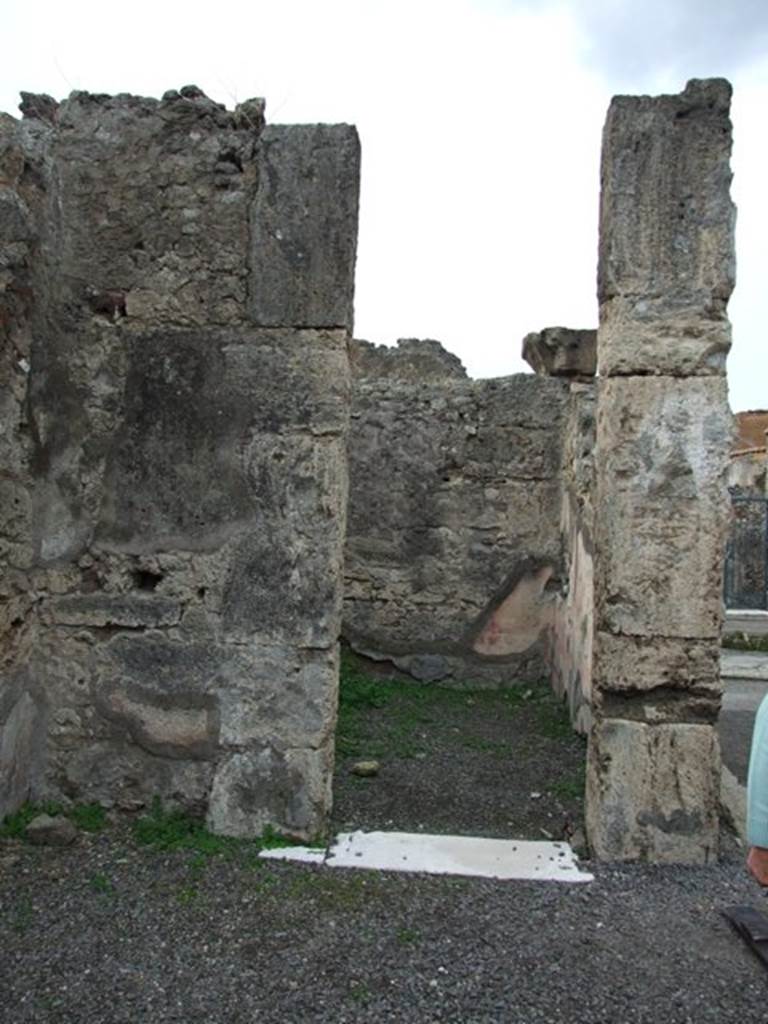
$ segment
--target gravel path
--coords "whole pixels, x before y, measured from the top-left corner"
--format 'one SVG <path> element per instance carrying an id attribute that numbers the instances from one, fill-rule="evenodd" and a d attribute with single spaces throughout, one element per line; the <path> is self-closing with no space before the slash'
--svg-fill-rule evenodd
<path id="1" fill-rule="evenodd" d="M 582 1024 L 646 1022 L 754 1022 L 766 1020 L 766 973 L 719 915 L 722 906 L 763 901 L 736 859 L 705 869 L 596 868 L 596 882 L 580 886 L 512 883 L 348 871 L 216 857 L 203 864 L 188 851 L 164 854 L 140 848 L 115 832 L 81 839 L 76 847 L 60 851 L 5 843 L 0 884 L 0 1018 L 5 1022 L 296 1022 L 526 1022 L 570 1021 Z"/>
<path id="2" fill-rule="evenodd" d="M 13 839 L 0 840 L 0 1022 L 60 1022 L 64 1024 L 295 1022 L 456 1022 L 462 1024 L 565 1022 L 598 1024 L 767 1021 L 768 975 L 720 915 L 721 908 L 738 903 L 766 905 L 731 841 L 722 863 L 701 869 L 593 866 L 594 883 L 572 886 L 362 872 L 261 861 L 246 844 L 209 857 L 187 850 L 163 851 L 138 845 L 125 822 L 98 834 L 82 834 L 74 846 L 63 849 L 34 847 Z M 375 691 L 346 713 L 337 784 L 337 825 L 437 829 L 452 809 L 454 830 L 509 834 L 510 820 L 533 838 L 558 827 L 564 814 L 576 824 L 581 808 L 573 789 L 584 747 L 562 733 L 543 693 L 505 704 L 494 696 L 455 694 L 444 699 L 402 694 L 377 708 Z M 378 778 L 358 781 L 348 771 L 355 757 L 373 753 L 382 759 Z"/>

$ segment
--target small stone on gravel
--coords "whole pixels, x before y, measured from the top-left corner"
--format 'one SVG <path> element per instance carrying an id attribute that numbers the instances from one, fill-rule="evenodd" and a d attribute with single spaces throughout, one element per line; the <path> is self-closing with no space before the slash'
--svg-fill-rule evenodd
<path id="1" fill-rule="evenodd" d="M 351 772 L 358 777 L 368 778 L 378 776 L 380 769 L 380 763 L 375 760 L 361 760 L 352 765 Z"/>
<path id="2" fill-rule="evenodd" d="M 50 846 L 69 846 L 77 839 L 78 831 L 70 820 L 62 815 L 52 816 L 45 814 L 40 814 L 30 821 L 25 830 L 25 835 L 29 842 L 35 845 Z"/>

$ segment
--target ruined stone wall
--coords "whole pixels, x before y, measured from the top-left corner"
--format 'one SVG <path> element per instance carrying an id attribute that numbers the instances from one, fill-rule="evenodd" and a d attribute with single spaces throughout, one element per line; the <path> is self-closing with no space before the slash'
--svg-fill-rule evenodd
<path id="1" fill-rule="evenodd" d="M 258 834 L 267 822 L 301 836 L 319 829 L 330 802 L 346 495 L 346 437 L 349 407 L 348 336 L 351 326 L 360 149 L 354 129 L 344 126 L 263 126 L 263 103 L 251 100 L 229 113 L 190 86 L 159 101 L 76 93 L 63 103 L 26 96 L 24 121 L 0 117 L 0 285 L 3 614 L 0 637 L 4 674 L 0 691 L 0 816 L 28 797 L 52 795 L 139 807 L 155 795 L 206 812 L 212 829 L 231 834 Z"/>
<path id="2" fill-rule="evenodd" d="M 456 361 L 431 343 L 404 342 L 397 350 L 354 345 L 352 362 L 356 369 L 350 438 L 350 499 L 345 563 L 344 636 L 355 650 L 378 659 L 387 659 L 420 680 L 494 685 L 544 678 L 546 633 L 561 580 L 560 483 L 563 437 L 569 410 L 569 386 L 566 381 L 523 374 L 495 380 L 468 381 Z"/>
<path id="3" fill-rule="evenodd" d="M 718 659 L 722 609 L 722 573 L 728 510 L 725 476 L 731 428 L 724 373 L 730 335 L 726 307 L 734 282 L 734 209 L 730 199 L 730 87 L 722 80 L 692 81 L 680 96 L 614 98 L 609 111 L 603 138 L 599 271 L 598 392 L 594 550 L 595 583 L 594 724 L 590 734 L 587 780 L 587 823 L 591 845 L 600 858 L 703 862 L 717 854 L 719 755 L 714 725 L 721 701 Z"/>

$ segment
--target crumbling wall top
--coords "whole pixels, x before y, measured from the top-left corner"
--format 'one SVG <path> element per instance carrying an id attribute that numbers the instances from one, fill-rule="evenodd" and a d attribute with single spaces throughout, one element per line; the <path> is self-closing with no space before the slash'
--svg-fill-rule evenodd
<path id="1" fill-rule="evenodd" d="M 350 358 L 353 375 L 359 379 L 393 379 L 404 382 L 431 382 L 457 380 L 466 380 L 468 375 L 459 358 L 446 350 L 440 342 L 432 339 L 401 338 L 397 342 L 397 347 L 378 345 L 359 339 L 353 339 L 350 345 Z"/>

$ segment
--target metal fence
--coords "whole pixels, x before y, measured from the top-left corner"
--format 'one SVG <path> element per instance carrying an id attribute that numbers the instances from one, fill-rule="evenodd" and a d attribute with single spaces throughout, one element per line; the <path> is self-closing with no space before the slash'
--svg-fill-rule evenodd
<path id="1" fill-rule="evenodd" d="M 727 545 L 724 580 L 724 596 L 726 608 L 734 609 L 768 609 L 768 497 L 741 494 L 732 489 L 731 494 L 733 509 L 730 537 Z"/>

